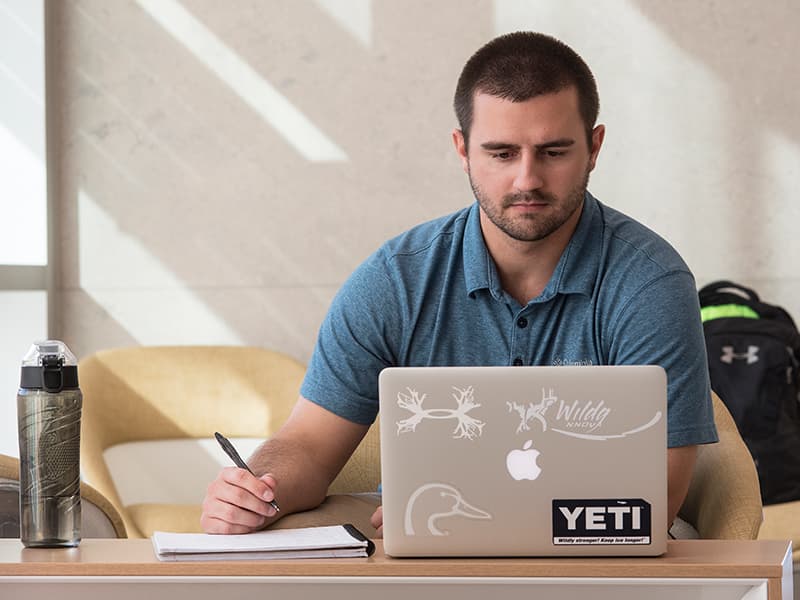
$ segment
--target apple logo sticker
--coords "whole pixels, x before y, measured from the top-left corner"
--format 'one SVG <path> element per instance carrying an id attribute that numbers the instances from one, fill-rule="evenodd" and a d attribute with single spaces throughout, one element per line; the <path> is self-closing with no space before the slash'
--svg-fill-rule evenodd
<path id="1" fill-rule="evenodd" d="M 506 458 L 506 464 L 509 474 L 516 480 L 533 480 L 537 479 L 541 472 L 541 468 L 537 464 L 537 460 L 540 455 L 539 451 L 532 448 L 533 440 L 527 440 L 521 449 L 516 449 L 509 452 Z"/>

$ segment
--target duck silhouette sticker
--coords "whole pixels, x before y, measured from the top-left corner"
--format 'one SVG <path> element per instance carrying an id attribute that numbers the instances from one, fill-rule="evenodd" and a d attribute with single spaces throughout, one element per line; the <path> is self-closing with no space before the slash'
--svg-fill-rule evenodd
<path id="1" fill-rule="evenodd" d="M 491 520 L 492 516 L 485 511 L 467 502 L 460 491 L 453 486 L 445 483 L 432 482 L 421 486 L 411 494 L 407 503 L 404 518 L 404 530 L 406 535 L 411 536 L 419 535 L 440 536 L 450 535 L 447 525 L 457 525 L 459 520 L 468 519 Z"/>

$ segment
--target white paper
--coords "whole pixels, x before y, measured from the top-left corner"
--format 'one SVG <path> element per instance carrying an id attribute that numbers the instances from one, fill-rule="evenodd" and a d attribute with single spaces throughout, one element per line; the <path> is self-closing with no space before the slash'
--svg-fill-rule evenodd
<path id="1" fill-rule="evenodd" d="M 284 558 L 305 558 L 353 556 L 367 556 L 368 541 L 355 539 L 344 526 L 325 526 L 319 527 L 269 530 L 239 535 L 218 535 L 187 533 L 154 532 L 152 538 L 155 551 L 160 560 L 222 560 Z"/>
<path id="2" fill-rule="evenodd" d="M 251 560 L 309 559 L 332 558 L 358 558 L 367 556 L 366 548 L 342 548 L 338 549 L 328 549 L 255 552 L 194 553 L 164 553 L 155 555 L 160 561 L 169 562 L 190 562 L 213 561 Z"/>

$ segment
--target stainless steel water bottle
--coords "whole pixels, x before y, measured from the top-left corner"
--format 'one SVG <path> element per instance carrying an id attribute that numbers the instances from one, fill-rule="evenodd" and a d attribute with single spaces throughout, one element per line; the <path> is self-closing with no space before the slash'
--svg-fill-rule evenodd
<path id="1" fill-rule="evenodd" d="M 30 547 L 73 547 L 79 545 L 81 522 L 79 450 L 82 396 L 78 383 L 77 362 L 74 356 L 62 341 L 50 340 L 34 343 L 22 361 L 20 387 L 17 398 L 20 462 L 20 538 L 24 545 Z"/>

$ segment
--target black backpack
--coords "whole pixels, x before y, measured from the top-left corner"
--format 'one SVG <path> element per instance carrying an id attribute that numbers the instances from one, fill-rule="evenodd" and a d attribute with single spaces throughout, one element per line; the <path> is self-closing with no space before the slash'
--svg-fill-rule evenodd
<path id="1" fill-rule="evenodd" d="M 725 403 L 754 459 L 759 477 L 762 499 L 765 505 L 800 499 L 800 377 L 797 370 L 800 357 L 800 334 L 790 315 L 783 308 L 762 302 L 753 290 L 729 281 L 718 281 L 701 288 L 699 294 L 712 388 Z"/>

